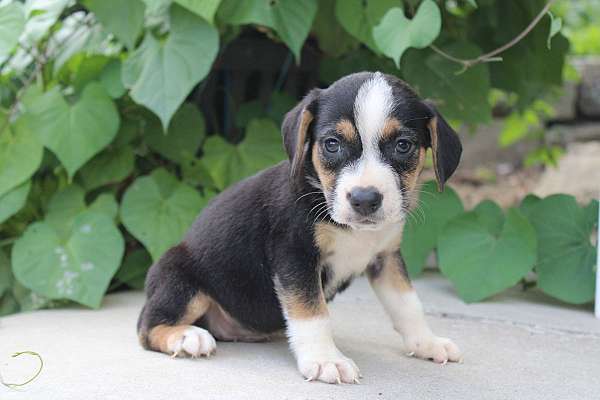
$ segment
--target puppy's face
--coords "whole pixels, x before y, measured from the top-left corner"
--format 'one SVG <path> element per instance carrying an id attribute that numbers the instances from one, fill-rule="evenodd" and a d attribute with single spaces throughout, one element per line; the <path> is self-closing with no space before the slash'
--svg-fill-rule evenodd
<path id="1" fill-rule="evenodd" d="M 342 78 L 327 89 L 314 91 L 287 116 L 284 125 L 284 138 L 288 128 L 296 143 L 286 143 L 292 158 L 293 175 L 298 175 L 323 192 L 330 216 L 335 222 L 357 229 L 377 229 L 387 224 L 402 221 L 416 198 L 414 192 L 418 176 L 423 166 L 427 146 L 433 147 L 436 175 L 441 186 L 454 170 L 460 156 L 460 144 L 456 135 L 431 106 L 421 101 L 408 86 L 397 78 L 377 73 L 359 73 Z M 289 118 L 295 118 L 293 128 Z"/>

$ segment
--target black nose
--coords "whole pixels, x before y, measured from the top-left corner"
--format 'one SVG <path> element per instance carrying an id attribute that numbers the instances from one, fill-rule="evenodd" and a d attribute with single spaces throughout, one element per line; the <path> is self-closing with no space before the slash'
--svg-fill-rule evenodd
<path id="1" fill-rule="evenodd" d="M 356 187 L 347 194 L 348 199 L 353 209 L 358 213 L 365 216 L 373 213 L 379 209 L 382 203 L 383 195 L 373 187 Z"/>

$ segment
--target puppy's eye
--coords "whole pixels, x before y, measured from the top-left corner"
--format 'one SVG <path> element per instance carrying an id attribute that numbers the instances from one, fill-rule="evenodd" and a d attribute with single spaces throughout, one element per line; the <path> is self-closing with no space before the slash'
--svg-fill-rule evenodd
<path id="1" fill-rule="evenodd" d="M 395 151 L 399 154 L 405 154 L 409 153 L 412 149 L 413 145 L 412 142 L 406 139 L 401 139 L 397 141 Z"/>
<path id="2" fill-rule="evenodd" d="M 337 139 L 333 138 L 329 138 L 325 140 L 324 145 L 325 148 L 327 152 L 332 153 L 336 153 L 340 151 L 341 147 L 340 141 Z"/>

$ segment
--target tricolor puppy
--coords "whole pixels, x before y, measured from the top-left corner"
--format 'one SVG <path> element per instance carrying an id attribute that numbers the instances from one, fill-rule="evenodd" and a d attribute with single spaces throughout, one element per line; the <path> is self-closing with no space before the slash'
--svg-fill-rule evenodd
<path id="1" fill-rule="evenodd" d="M 440 189 L 456 168 L 461 154 L 461 145 L 457 136 L 432 105 L 420 100 L 407 84 L 393 76 L 364 72 L 346 76 L 325 89 L 314 89 L 286 115 L 282 128 L 284 144 L 290 159 L 246 179 L 223 192 L 204 209 L 180 244 L 167 251 L 149 272 L 146 285 L 147 300 L 137 325 L 141 342 L 145 348 L 179 356 L 208 356 L 216 350 L 216 341 L 263 341 L 285 330 L 300 372 L 307 380 L 356 383 L 360 375 L 356 364 L 336 347 L 332 333 L 327 303 L 357 276 L 366 274 L 376 294 L 402 338 L 407 352 L 437 362 L 458 361 L 462 356 L 453 341 L 433 335 L 425 320 L 422 306 L 408 279 L 399 248 L 404 221 L 417 199 L 417 178 L 422 169 L 428 146 L 432 149 L 435 172 Z"/>

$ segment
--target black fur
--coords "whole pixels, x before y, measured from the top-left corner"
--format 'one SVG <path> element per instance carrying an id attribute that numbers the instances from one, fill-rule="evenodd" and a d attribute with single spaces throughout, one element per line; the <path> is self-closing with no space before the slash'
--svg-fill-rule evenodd
<path id="1" fill-rule="evenodd" d="M 354 122 L 353 110 L 355 97 L 362 83 L 371 77 L 373 73 L 359 73 L 343 78 L 327 89 L 314 90 L 286 116 L 282 128 L 284 145 L 291 158 L 234 185 L 217 196 L 201 213 L 181 243 L 168 251 L 150 269 L 146 285 L 147 300 L 137 325 L 142 337 L 153 327 L 162 324 L 173 325 L 180 319 L 193 296 L 200 292 L 207 294 L 244 327 L 263 333 L 269 333 L 282 329 L 285 324 L 274 281 L 276 276 L 282 290 L 299 295 L 304 304 L 317 306 L 320 292 L 329 279 L 327 268 L 321 270 L 319 249 L 315 243 L 313 206 L 325 198 L 308 183 L 307 178 L 318 179 L 310 158 L 305 155 L 341 117 Z M 421 146 L 429 144 L 427 125 L 435 110 L 421 102 L 410 88 L 398 79 L 386 75 L 398 100 L 394 114 L 408 129 L 407 133 Z M 445 121 L 438 116 L 439 143 L 452 149 L 449 154 L 439 154 L 441 174 L 445 181 L 455 169 L 460 152 Z M 308 110 L 314 117 L 302 144 L 302 154 L 298 154 L 298 128 L 303 110 Z M 343 290 L 349 282 L 340 282 L 338 290 Z M 322 219 L 333 224 L 329 216 L 325 215 Z M 387 154 L 384 143 L 381 152 Z M 401 169 L 407 166 L 393 166 Z M 374 266 L 371 273 L 377 273 Z"/>

